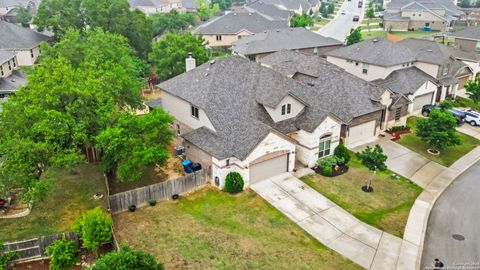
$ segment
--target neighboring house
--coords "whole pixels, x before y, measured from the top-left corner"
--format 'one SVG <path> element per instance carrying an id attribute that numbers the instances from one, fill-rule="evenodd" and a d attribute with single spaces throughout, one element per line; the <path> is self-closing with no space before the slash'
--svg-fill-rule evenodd
<path id="1" fill-rule="evenodd" d="M 234 54 L 237 54 L 258 62 L 263 57 L 274 52 L 284 50 L 293 50 L 305 53 L 311 55 L 315 55 L 324 56 L 326 52 L 336 49 L 343 46 L 343 42 L 317 34 L 302 27 L 297 28 L 290 28 L 270 30 L 255 34 L 241 39 L 233 43 L 232 50 Z"/>
<path id="2" fill-rule="evenodd" d="M 33 16 L 35 15 L 39 6 L 40 2 L 40 0 L 0 0 L 0 21 L 3 17 L 5 21 L 15 23 L 17 22 L 16 17 L 17 13 L 17 9 L 20 7 L 24 7 L 28 9 L 32 15 Z"/>
<path id="3" fill-rule="evenodd" d="M 195 0 L 182 0 L 181 5 L 182 3 L 182 10 L 186 11 L 187 12 L 197 12 L 198 10 L 198 5 Z"/>
<path id="4" fill-rule="evenodd" d="M 271 20 L 264 16 L 256 12 L 249 12 L 243 9 L 242 10 L 229 13 L 215 19 L 199 27 L 193 31 L 194 34 L 202 36 L 204 40 L 206 40 L 210 46 L 216 46 L 229 47 L 236 41 L 244 37 L 248 36 L 268 30 L 288 28 L 288 22 L 279 20 Z"/>
<path id="5" fill-rule="evenodd" d="M 0 21 L 0 51 L 5 51 L 14 52 L 16 55 L 17 62 L 19 66 L 32 66 L 40 54 L 40 43 L 49 39 L 49 37 L 45 35 L 24 27 L 2 21 Z"/>
<path id="6" fill-rule="evenodd" d="M 327 60 L 359 78 L 369 81 L 387 80 L 391 86 L 393 80 L 397 78 L 407 79 L 404 76 L 415 75 L 417 80 L 423 78 L 425 84 L 430 88 L 437 86 L 435 93 L 428 93 L 431 97 L 430 99 L 425 96 L 427 93 L 419 90 L 422 86 L 417 84 L 411 85 L 412 89 L 399 91 L 395 93 L 406 94 L 414 104 L 409 108 L 412 113 L 422 105 L 444 100 L 447 95 L 456 95 L 458 90 L 462 90 L 466 82 L 474 76 L 474 68 L 478 68 L 478 60 L 476 54 L 466 52 L 431 41 L 416 39 L 407 39 L 397 42 L 393 42 L 383 39 L 373 39 L 335 50 L 327 53 Z M 412 67 L 418 68 L 405 71 L 401 70 Z M 415 97 L 422 97 L 415 102 Z M 401 71 L 394 74 L 393 71 Z M 390 89 L 395 92 L 395 89 Z"/>
<path id="7" fill-rule="evenodd" d="M 454 40 L 454 45 L 461 50 L 471 52 L 475 52 L 480 53 L 480 26 L 471 26 L 473 27 L 468 27 L 462 30 L 455 31 L 447 34 L 446 35 Z"/>
<path id="8" fill-rule="evenodd" d="M 290 21 L 291 18 L 295 13 L 292 11 L 287 10 L 278 8 L 278 7 L 272 4 L 267 4 L 262 1 L 264 0 L 258 0 L 244 7 L 247 11 L 252 12 L 256 12 L 271 20 L 281 20 Z"/>
<path id="9" fill-rule="evenodd" d="M 387 4 L 384 13 L 384 29 L 390 31 L 402 31 L 422 29 L 427 28 L 433 30 L 445 31 L 453 22 L 462 18 L 465 14 L 450 0 L 393 0 Z"/>
<path id="10" fill-rule="evenodd" d="M 15 53 L 8 51 L 0 51 L 0 100 L 4 100 L 7 96 L 15 91 L 20 87 L 25 84 L 26 80 L 24 74 L 18 70 L 17 58 Z"/>
<path id="11" fill-rule="evenodd" d="M 132 9 L 137 9 L 139 10 L 148 16 L 155 13 L 165 13 L 169 12 L 174 9 L 178 10 L 182 9 L 182 0 L 127 0 Z M 191 9 L 192 4 L 188 2 Z"/>
<path id="12" fill-rule="evenodd" d="M 280 9 L 285 10 L 291 11 L 297 14 L 308 13 L 315 12 L 319 10 L 321 2 L 320 0 L 260 0 L 265 4 L 274 5 Z M 252 2 L 253 3 L 256 1 Z"/>
<path id="13" fill-rule="evenodd" d="M 374 139 L 382 129 L 385 119 L 384 109 L 391 103 L 390 91 L 359 79 L 328 63 L 322 58 L 309 56 L 291 51 L 281 51 L 262 58 L 263 66 L 238 56 L 223 58 L 202 65 L 158 85 L 161 92 L 161 102 L 151 103 L 152 107 L 159 106 L 175 117 L 174 127 L 178 135 L 183 138 L 186 158 L 200 163 L 208 172 L 216 186 L 223 187 L 225 176 L 231 171 L 237 171 L 244 177 L 246 187 L 263 179 L 285 172 L 290 172 L 295 168 L 297 159 L 303 166 L 313 167 L 319 158 L 331 155 L 341 140 L 350 145 Z"/>

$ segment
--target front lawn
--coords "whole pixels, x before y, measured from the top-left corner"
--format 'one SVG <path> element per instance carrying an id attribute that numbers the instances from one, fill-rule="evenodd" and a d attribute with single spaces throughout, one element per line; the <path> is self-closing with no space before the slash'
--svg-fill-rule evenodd
<path id="1" fill-rule="evenodd" d="M 392 31 L 391 34 L 394 35 L 401 36 L 405 38 L 419 38 L 428 37 L 433 35 L 439 32 L 440 31 L 430 31 L 417 30 L 413 31 Z"/>
<path id="2" fill-rule="evenodd" d="M 384 172 L 378 172 L 371 184 L 375 191 L 371 193 L 362 192 L 361 188 L 372 175 L 360 162 L 355 156 L 350 162 L 350 167 L 348 172 L 342 175 L 334 177 L 326 177 L 316 174 L 306 176 L 301 179 L 311 187 L 319 192 L 364 222 L 396 236 L 402 237 L 408 217 L 410 209 L 418 196 L 422 192 L 421 188 L 408 180 L 402 177 L 396 180 L 391 178 L 392 172 L 388 170 Z"/>
<path id="3" fill-rule="evenodd" d="M 396 142 L 425 157 L 435 162 L 447 167 L 451 166 L 453 163 L 459 159 L 479 145 L 480 145 L 480 141 L 472 137 L 462 133 L 457 132 L 461 140 L 461 144 L 456 146 L 450 147 L 442 151 L 441 151 L 440 155 L 436 156 L 427 153 L 427 149 L 430 148 L 428 144 L 423 141 L 413 133 L 404 135 L 402 135 L 401 139 Z M 407 123 L 412 129 L 415 133 L 415 125 L 416 121 L 420 117 L 408 117 Z"/>
<path id="4" fill-rule="evenodd" d="M 75 170 L 78 174 L 73 175 L 63 170 L 57 169 L 49 169 L 43 177 L 49 177 L 53 179 L 53 184 L 52 188 L 44 200 L 34 204 L 32 211 L 28 216 L 22 218 L 12 219 L 0 219 L 0 226 L 2 233 L 0 233 L 0 242 L 29 239 L 44 235 L 50 235 L 71 230 L 71 222 L 84 211 L 100 206 L 105 209 L 107 208 L 105 180 L 100 165 L 84 164 L 77 167 Z M 94 200 L 93 195 L 97 193 L 101 193 L 105 196 L 99 200 Z"/>
<path id="5" fill-rule="evenodd" d="M 170 201 L 162 202 L 153 207 L 140 208 L 135 212 L 124 212 L 114 216 L 114 228 L 117 239 L 120 243 L 128 242 L 132 247 L 150 252 L 156 256 L 159 261 L 164 263 L 167 269 L 337 269 L 361 269 L 361 268 L 322 245 L 253 192 L 249 191 L 233 196 L 212 188 L 205 188 L 180 199 L 177 203 Z"/>

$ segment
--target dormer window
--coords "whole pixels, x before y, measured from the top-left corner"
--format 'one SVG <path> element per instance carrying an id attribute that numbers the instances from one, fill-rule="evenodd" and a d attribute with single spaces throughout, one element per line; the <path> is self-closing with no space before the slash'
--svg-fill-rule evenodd
<path id="1" fill-rule="evenodd" d="M 196 107 L 192 105 L 191 108 L 191 116 L 197 119 L 199 119 L 199 109 Z"/>
<path id="2" fill-rule="evenodd" d="M 282 105 L 281 111 L 281 115 L 283 115 L 290 114 L 291 112 L 291 104 L 286 104 Z"/>

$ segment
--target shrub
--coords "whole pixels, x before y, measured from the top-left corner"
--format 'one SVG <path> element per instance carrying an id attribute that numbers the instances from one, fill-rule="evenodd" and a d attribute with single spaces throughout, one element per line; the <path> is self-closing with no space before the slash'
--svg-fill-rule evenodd
<path id="1" fill-rule="evenodd" d="M 237 172 L 231 172 L 226 176 L 225 183 L 225 190 L 230 193 L 237 193 L 243 191 L 244 181 L 241 175 Z"/>
<path id="2" fill-rule="evenodd" d="M 63 237 L 63 239 L 59 240 L 55 240 L 51 245 L 46 248 L 46 252 L 50 257 L 49 269 L 54 270 L 63 270 L 70 269 L 75 266 L 77 260 L 76 256 L 77 252 L 77 249 L 74 242 Z"/>
<path id="3" fill-rule="evenodd" d="M 344 144 L 340 144 L 335 148 L 334 153 L 334 155 L 337 159 L 337 164 L 342 165 L 347 165 L 349 162 L 351 158 L 350 152 Z"/>
<path id="4" fill-rule="evenodd" d="M 73 229 L 76 234 L 83 240 L 83 245 L 97 254 L 97 250 L 100 245 L 111 240 L 112 236 L 111 230 L 112 222 L 110 216 L 106 215 L 100 207 L 95 208 L 84 213 L 73 222 Z"/>
<path id="5" fill-rule="evenodd" d="M 164 270 L 164 265 L 157 263 L 156 258 L 152 255 L 143 251 L 139 251 L 133 250 L 124 244 L 123 246 L 121 246 L 119 251 L 109 253 L 105 255 L 98 259 L 92 269 L 93 270 L 125 269 L 146 270 Z"/>
<path id="6" fill-rule="evenodd" d="M 155 206 L 157 202 L 157 200 L 152 198 L 152 199 L 149 200 L 149 204 L 152 206 Z"/>
<path id="7" fill-rule="evenodd" d="M 392 128 L 388 129 L 388 133 L 389 131 L 390 133 L 399 131 L 408 130 L 410 129 L 410 127 L 405 125 L 406 126 L 398 126 L 390 127 Z"/>
<path id="8" fill-rule="evenodd" d="M 328 156 L 318 160 L 317 163 L 320 167 L 324 168 L 328 167 L 332 167 L 336 165 L 337 165 L 337 158 L 334 156 Z"/>
<path id="9" fill-rule="evenodd" d="M 323 167 L 323 174 L 329 176 L 331 176 L 333 173 L 333 168 L 331 167 Z"/>

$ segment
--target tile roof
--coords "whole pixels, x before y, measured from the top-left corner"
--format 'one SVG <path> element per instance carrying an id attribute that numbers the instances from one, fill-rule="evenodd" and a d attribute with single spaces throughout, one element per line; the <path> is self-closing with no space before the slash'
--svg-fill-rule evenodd
<path id="1" fill-rule="evenodd" d="M 8 51 L 4 51 L 0 50 L 0 65 L 1 65 L 6 62 L 15 57 L 16 54 L 13 52 Z"/>
<path id="2" fill-rule="evenodd" d="M 49 39 L 49 37 L 45 35 L 24 27 L 2 21 L 0 21 L 0 36 L 3 38 L 0 38 L 0 50 L 5 49 L 31 49 L 38 46 L 41 42 Z"/>
<path id="3" fill-rule="evenodd" d="M 478 26 L 474 27 L 468 27 L 462 30 L 451 32 L 453 33 L 449 33 L 449 36 L 456 37 L 456 38 L 465 39 L 480 40 L 480 27 Z"/>
<path id="4" fill-rule="evenodd" d="M 243 55 L 248 55 L 262 53 L 273 52 L 283 50 L 290 50 L 338 45 L 342 45 L 344 43 L 335 39 L 323 36 L 310 31 L 304 28 L 300 27 L 298 28 L 290 28 L 271 30 L 266 31 L 242 38 L 234 43 L 232 49 L 233 51 Z"/>
<path id="5" fill-rule="evenodd" d="M 211 21 L 199 27 L 192 32 L 195 34 L 235 34 L 243 30 L 246 30 L 252 33 L 258 33 L 266 30 L 288 28 L 288 22 L 284 21 L 272 21 L 256 12 L 249 12 L 245 10 L 241 10 L 226 14 Z"/>
<path id="6" fill-rule="evenodd" d="M 437 80 L 431 76 L 416 67 L 410 67 L 408 68 L 402 69 L 394 71 L 386 78 L 373 81 L 377 85 L 388 88 L 395 93 L 407 96 L 414 93 L 416 91 L 427 81 L 430 81 L 437 84 Z"/>

